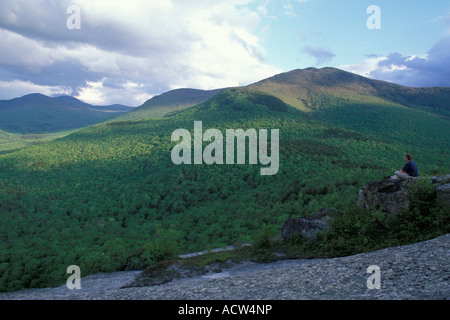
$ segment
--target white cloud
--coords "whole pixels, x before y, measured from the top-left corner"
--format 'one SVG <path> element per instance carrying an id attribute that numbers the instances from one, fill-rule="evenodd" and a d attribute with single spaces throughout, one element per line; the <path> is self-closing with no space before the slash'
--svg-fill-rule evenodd
<path id="1" fill-rule="evenodd" d="M 444 30 L 444 32 L 443 30 L 444 35 L 450 35 L 450 11 L 444 14 L 439 16 L 432 20 L 430 21 L 433 23 L 443 26 Z"/>
<path id="2" fill-rule="evenodd" d="M 101 81 L 91 82 L 88 81 L 84 86 L 80 87 L 78 94 L 75 97 L 80 100 L 93 105 L 102 105 L 123 104 L 131 106 L 138 106 L 153 96 L 142 91 L 143 85 L 131 82 L 127 82 L 121 85 L 112 87 L 105 85 L 106 79 L 102 79 Z"/>
<path id="3" fill-rule="evenodd" d="M 36 70 L 42 67 L 51 65 L 57 61 L 61 61 L 63 58 L 52 48 L 44 46 L 41 42 L 10 31 L 0 29 L 0 37 L 2 40 L 2 48 L 0 51 L 0 65 L 19 66 L 25 67 L 28 70 Z"/>
<path id="4" fill-rule="evenodd" d="M 407 56 L 403 57 L 403 55 L 400 60 L 395 63 L 385 63 L 391 60 L 391 57 L 371 57 L 364 60 L 358 63 L 351 65 L 342 65 L 337 68 L 347 71 L 367 77 L 373 78 L 373 72 L 393 73 L 399 71 L 413 70 L 405 64 L 414 60 L 419 59 L 428 60 L 428 54 L 418 54 L 416 55 Z"/>
<path id="5" fill-rule="evenodd" d="M 357 74 L 358 74 L 365 77 L 371 77 L 371 72 L 372 72 L 378 68 L 378 63 L 381 61 L 386 59 L 386 57 L 370 57 L 358 63 L 351 65 L 342 65 L 338 67 L 340 69 Z"/>
<path id="6" fill-rule="evenodd" d="M 14 67 L 14 77 L 26 82 L 33 75 L 33 82 L 45 86 L 51 84 L 71 85 L 74 93 L 88 102 L 111 103 L 111 97 L 117 97 L 112 88 L 106 84 L 108 79 L 115 79 L 121 83 L 137 83 L 137 87 L 126 87 L 114 88 L 120 91 L 121 103 L 126 96 L 132 104 L 147 97 L 173 88 L 190 87 L 201 89 L 210 89 L 249 84 L 282 71 L 264 62 L 265 53 L 255 32 L 261 21 L 260 12 L 247 6 L 253 1 L 245 0 L 215 1 L 210 0 L 198 1 L 171 0 L 155 1 L 133 0 L 126 1 L 110 0 L 37 1 L 32 2 L 21 0 L 4 0 L 4 9 L 0 15 L 0 35 L 5 49 L 0 54 L 0 69 Z M 65 20 L 68 16 L 65 10 L 71 3 L 81 7 L 81 30 L 67 30 Z M 72 68 L 70 74 L 63 67 L 70 64 Z"/>
<path id="7" fill-rule="evenodd" d="M 11 81 L 0 81 L 0 94 L 3 100 L 11 99 L 23 96 L 30 93 L 41 93 L 50 96 L 71 95 L 72 91 L 70 87 L 58 86 L 47 86 L 39 85 L 26 81 L 15 80 Z"/>
<path id="8" fill-rule="evenodd" d="M 285 15 L 293 17 L 295 17 L 298 15 L 295 12 L 293 7 L 291 3 L 286 3 L 283 5 L 284 13 Z"/>
<path id="9" fill-rule="evenodd" d="M 292 4 L 291 0 L 287 0 L 283 5 L 284 14 L 287 16 L 293 17 L 297 17 L 298 15 L 295 11 L 294 5 Z M 306 2 L 310 0 L 296 0 L 294 2 L 299 3 Z"/>
<path id="10" fill-rule="evenodd" d="M 444 37 L 437 42 L 433 46 L 427 53 L 423 54 L 406 55 L 396 52 L 384 57 L 371 57 L 357 64 L 340 66 L 339 68 L 368 77 L 413 87 L 450 87 L 450 66 L 448 62 L 450 58 L 450 37 Z"/>

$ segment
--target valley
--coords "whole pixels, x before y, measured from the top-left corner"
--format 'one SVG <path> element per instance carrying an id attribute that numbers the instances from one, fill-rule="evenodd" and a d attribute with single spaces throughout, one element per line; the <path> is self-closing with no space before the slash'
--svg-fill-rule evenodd
<path id="1" fill-rule="evenodd" d="M 67 265 L 79 265 L 84 275 L 122 270 L 141 270 L 178 254 L 206 250 L 242 242 L 251 242 L 263 235 L 269 239 L 277 237 L 277 230 L 288 218 L 311 215 L 325 207 L 346 212 L 348 220 L 339 235 L 314 250 L 324 250 L 328 254 L 343 255 L 421 240 L 444 233 L 448 225 L 398 232 L 388 228 L 382 233 L 372 228 L 376 213 L 364 215 L 355 208 L 359 189 L 367 182 L 380 179 L 401 167 L 404 153 L 411 152 L 423 175 L 442 175 L 450 172 L 450 166 L 446 160 L 449 154 L 448 88 L 415 90 L 378 82 L 335 69 L 326 68 L 297 70 L 245 87 L 223 89 L 213 92 L 179 91 L 157 107 L 155 97 L 142 106 L 113 118 L 108 117 L 74 131 L 52 124 L 52 130 L 36 130 L 34 138 L 50 138 L 54 130 L 69 130 L 65 136 L 0 155 L 0 291 L 58 286 L 65 282 Z M 264 163 L 250 163 L 250 154 L 245 154 L 245 164 L 225 165 L 189 165 L 172 163 L 171 152 L 178 142 L 171 139 L 174 130 L 185 128 L 193 138 L 195 121 L 202 121 L 204 130 L 214 128 L 225 137 L 228 129 L 279 130 L 279 169 L 275 175 L 260 175 Z M 33 128 L 42 129 L 42 124 L 16 124 L 22 138 Z M 448 208 L 436 208 L 435 214 L 448 217 Z M 18 138 L 5 133 L 3 139 L 12 139 L 12 149 Z M 185 104 L 184 92 L 192 97 Z M 3 118 L 6 128 L 11 128 L 10 122 Z"/>

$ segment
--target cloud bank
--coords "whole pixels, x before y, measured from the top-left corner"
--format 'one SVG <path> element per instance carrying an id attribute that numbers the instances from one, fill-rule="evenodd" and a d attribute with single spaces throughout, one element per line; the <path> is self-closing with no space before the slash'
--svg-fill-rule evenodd
<path id="1" fill-rule="evenodd" d="M 2 40 L 2 49 L 0 53 L 0 96 L 6 96 L 41 89 L 48 93 L 68 93 L 89 103 L 101 104 L 120 103 L 137 106 L 152 96 L 171 89 L 186 87 L 209 89 L 245 85 L 282 71 L 265 62 L 265 53 L 254 33 L 261 20 L 258 12 L 251 10 L 248 5 L 251 1 L 243 0 L 219 1 L 197 1 L 169 0 L 155 1 L 133 0 L 128 1 L 106 0 L 89 1 L 85 0 L 41 0 L 32 2 L 23 0 L 2 0 L 2 9 L 0 13 L 0 36 Z M 80 7 L 81 30 L 69 30 L 65 22 L 70 16 L 66 11 L 71 4 Z"/>
<path id="2" fill-rule="evenodd" d="M 384 57 L 372 56 L 365 60 L 357 64 L 340 66 L 344 70 L 360 74 L 367 77 L 378 79 L 413 87 L 450 87 L 450 11 L 437 17 L 430 22 L 440 26 L 443 30 L 441 39 L 436 42 L 428 52 L 420 54 L 414 54 L 406 55 L 398 52 L 394 52 Z"/>
<path id="3" fill-rule="evenodd" d="M 444 37 L 433 46 L 426 54 L 414 55 L 406 55 L 396 52 L 392 53 L 385 57 L 371 57 L 358 64 L 341 66 L 342 69 L 368 77 L 413 87 L 450 87 L 450 64 L 447 62 L 450 61 L 450 37 Z"/>

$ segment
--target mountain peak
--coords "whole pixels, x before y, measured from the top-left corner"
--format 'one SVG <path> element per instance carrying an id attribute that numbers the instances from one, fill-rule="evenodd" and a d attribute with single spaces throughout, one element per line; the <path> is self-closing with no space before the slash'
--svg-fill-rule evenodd
<path id="1" fill-rule="evenodd" d="M 304 69 L 297 69 L 284 73 L 279 74 L 259 82 L 254 85 L 258 85 L 269 82 L 276 83 L 281 83 L 303 85 L 312 84 L 320 86 L 331 86 L 354 82 L 366 82 L 370 80 L 361 76 L 335 68 L 329 67 L 319 69 L 317 68 L 311 67 Z"/>
<path id="2" fill-rule="evenodd" d="M 84 103 L 73 97 L 65 96 L 54 98 L 38 93 L 32 93 L 21 97 L 10 100 L 0 100 L 0 130 L 12 133 L 45 133 L 63 131 L 79 128 L 98 123 L 114 117 L 119 112 L 130 111 L 125 108 L 107 108 L 98 108 Z"/>
<path id="3" fill-rule="evenodd" d="M 16 98 L 16 99 L 20 99 L 28 101 L 43 100 L 48 100 L 52 99 L 52 98 L 43 94 L 39 93 L 33 93 L 25 95 L 24 96 L 20 98 Z"/>
<path id="4" fill-rule="evenodd" d="M 345 105 L 352 103 L 360 105 L 362 104 L 381 103 L 399 104 L 411 108 L 415 108 L 439 114 L 448 117 L 449 113 L 446 102 L 450 96 L 450 88 L 411 88 L 388 82 L 367 78 L 363 76 L 331 67 L 326 67 L 320 69 L 314 68 L 298 69 L 276 75 L 249 86 L 249 88 L 256 89 L 274 95 L 286 103 L 304 111 L 309 111 L 325 107 L 329 107 L 331 103 Z"/>

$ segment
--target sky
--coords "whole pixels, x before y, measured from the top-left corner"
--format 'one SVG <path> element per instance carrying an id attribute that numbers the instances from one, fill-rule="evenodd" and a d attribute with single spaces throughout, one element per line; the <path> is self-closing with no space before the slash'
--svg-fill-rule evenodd
<path id="1" fill-rule="evenodd" d="M 0 100 L 12 99 L 31 93 L 41 93 L 50 96 L 70 95 L 88 103 L 99 105 L 121 104 L 139 106 L 152 97 L 177 88 L 191 88 L 207 90 L 235 86 L 244 86 L 283 72 L 311 67 L 335 67 L 371 78 L 416 87 L 443 86 L 450 87 L 450 1 L 438 0 L 259 0 L 46 0 L 0 0 Z"/>

